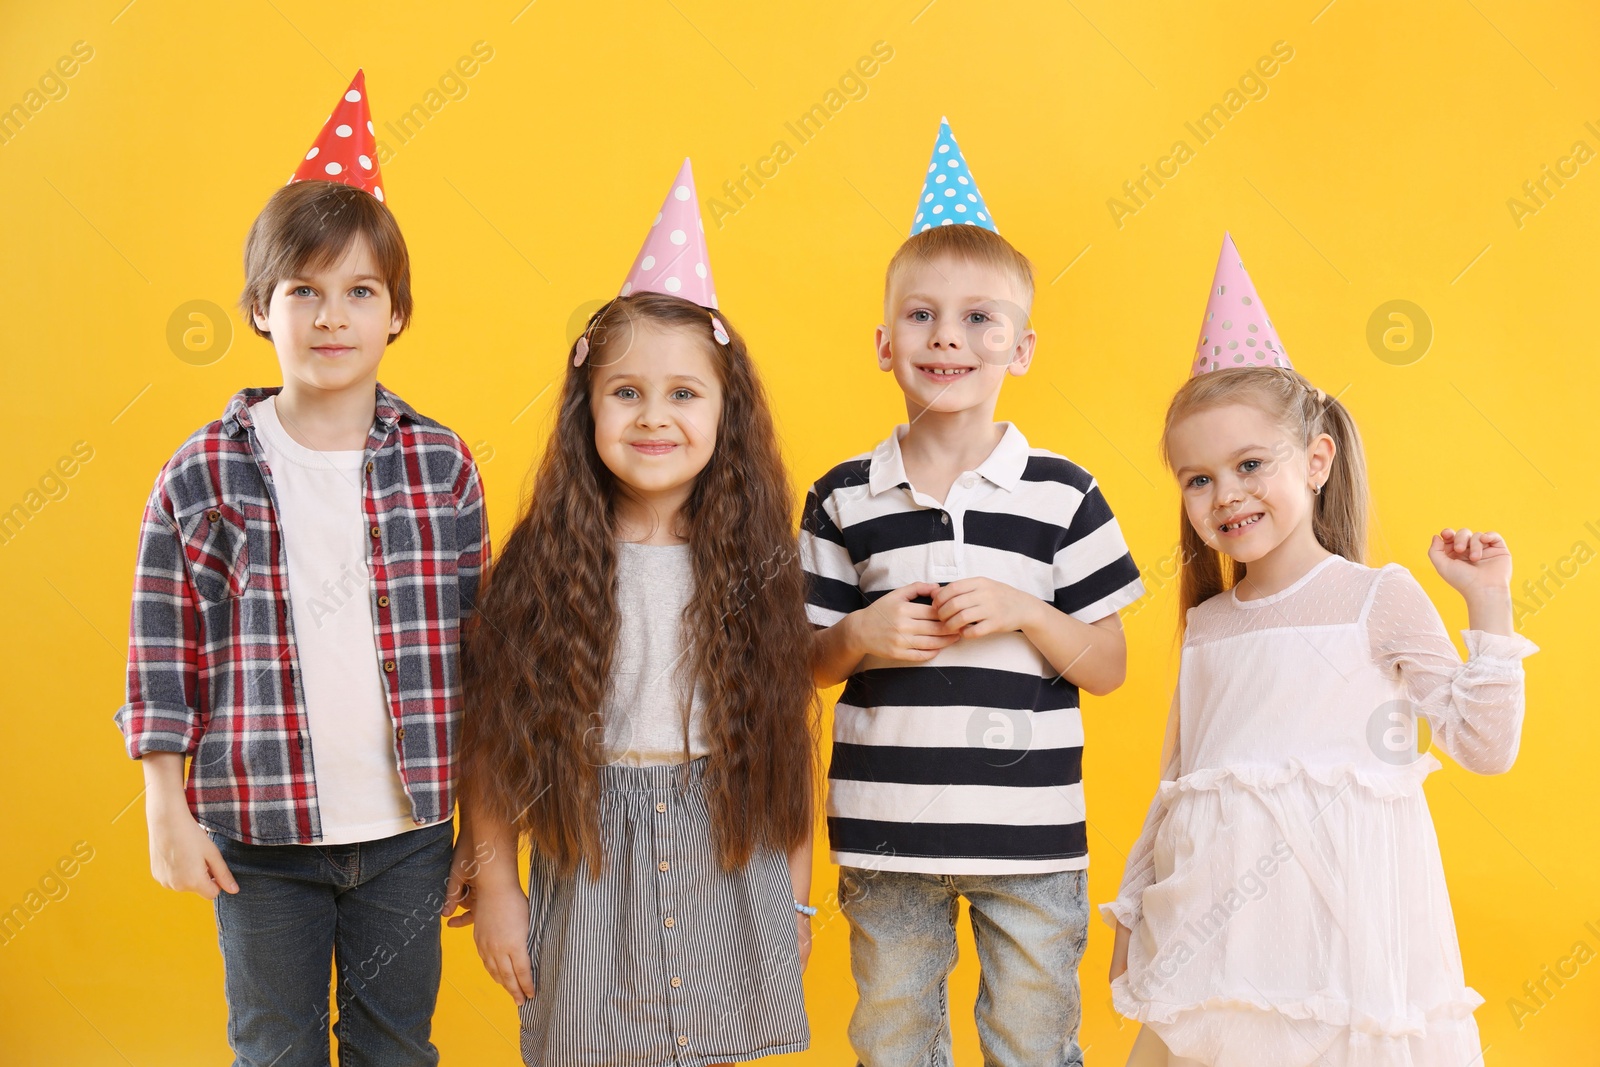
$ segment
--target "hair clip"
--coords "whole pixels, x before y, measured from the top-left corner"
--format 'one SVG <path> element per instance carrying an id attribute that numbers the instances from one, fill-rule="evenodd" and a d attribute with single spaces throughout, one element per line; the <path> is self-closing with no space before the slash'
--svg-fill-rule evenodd
<path id="1" fill-rule="evenodd" d="M 582 365 L 588 355 L 590 347 L 587 332 L 577 340 L 573 360 L 573 366 L 578 367 Z"/>
<path id="2" fill-rule="evenodd" d="M 727 345 L 731 342 L 725 327 L 714 314 L 710 316 L 714 339 L 720 344 Z"/>

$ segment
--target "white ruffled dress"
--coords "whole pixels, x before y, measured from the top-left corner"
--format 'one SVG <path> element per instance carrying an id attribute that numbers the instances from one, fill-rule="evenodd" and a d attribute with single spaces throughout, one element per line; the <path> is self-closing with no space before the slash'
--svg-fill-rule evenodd
<path id="1" fill-rule="evenodd" d="M 1101 911 L 1132 930 L 1127 971 L 1111 984 L 1116 1009 L 1156 1031 L 1176 1062 L 1223 1067 L 1466 1067 L 1481 1055 L 1473 1011 L 1483 999 L 1466 985 L 1436 837 L 1422 782 L 1440 763 L 1416 752 L 1413 723 L 1425 718 L 1435 743 L 1465 767 L 1481 773 L 1503 773 L 1516 759 L 1524 708 L 1522 658 L 1538 649 L 1524 637 L 1464 631 L 1470 658 L 1462 664 L 1432 603 L 1408 571 L 1394 563 L 1377 570 L 1331 555 L 1279 594 L 1246 601 L 1226 591 L 1190 611 L 1158 792 L 1129 860 L 1119 898 Z"/>

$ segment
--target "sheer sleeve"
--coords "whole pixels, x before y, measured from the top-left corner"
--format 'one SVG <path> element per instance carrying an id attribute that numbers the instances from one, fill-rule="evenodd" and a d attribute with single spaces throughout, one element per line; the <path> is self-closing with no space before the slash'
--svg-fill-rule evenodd
<path id="1" fill-rule="evenodd" d="M 1525 637 L 1470 630 L 1462 631 L 1469 657 L 1462 663 L 1432 602 L 1412 575 L 1402 567 L 1390 565 L 1380 574 L 1367 620 L 1370 649 L 1375 661 L 1385 670 L 1397 672 L 1415 712 L 1427 718 L 1439 746 L 1465 768 L 1483 774 L 1504 773 L 1513 765 L 1519 748 L 1524 711 L 1524 674 L 1520 660 L 1539 649 Z"/>
<path id="2" fill-rule="evenodd" d="M 1138 924 L 1142 913 L 1142 891 L 1154 882 L 1154 840 L 1165 815 L 1165 807 L 1158 791 L 1150 805 L 1141 833 L 1129 852 L 1117 900 L 1100 906 L 1101 915 L 1109 925 L 1121 924 L 1131 930 Z M 1161 781 L 1175 781 L 1180 775 L 1181 763 L 1179 755 L 1179 693 L 1175 686 L 1169 713 L 1161 756 Z"/>

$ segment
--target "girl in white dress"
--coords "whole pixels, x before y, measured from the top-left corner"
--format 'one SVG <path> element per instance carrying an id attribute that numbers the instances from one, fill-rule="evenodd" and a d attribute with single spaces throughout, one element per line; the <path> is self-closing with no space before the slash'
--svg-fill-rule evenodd
<path id="1" fill-rule="evenodd" d="M 1445 528 L 1431 540 L 1429 561 L 1466 602 L 1468 659 L 1463 665 L 1431 602 L 1407 569 L 1363 565 L 1366 495 L 1361 441 L 1346 409 L 1291 369 L 1271 343 L 1272 365 L 1223 366 L 1229 357 L 1204 336 L 1200 362 L 1169 408 L 1162 447 L 1182 490 L 1185 627 L 1180 672 L 1164 744 L 1162 780 L 1116 899 L 1101 910 L 1117 930 L 1111 988 L 1118 1011 L 1145 1024 L 1130 1064 L 1225 1067 L 1470 1067 L 1482 1056 L 1472 1011 L 1483 999 L 1466 985 L 1435 833 L 1422 782 L 1440 763 L 1417 749 L 1415 722 L 1424 718 L 1437 745 L 1470 771 L 1501 774 L 1516 758 L 1523 715 L 1523 658 L 1537 649 L 1512 629 L 1509 551 L 1497 534 Z"/>

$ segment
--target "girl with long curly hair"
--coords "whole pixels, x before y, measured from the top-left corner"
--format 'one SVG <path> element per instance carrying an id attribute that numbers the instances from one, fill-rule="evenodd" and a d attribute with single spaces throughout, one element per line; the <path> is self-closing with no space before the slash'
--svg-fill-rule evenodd
<path id="1" fill-rule="evenodd" d="M 809 1045 L 800 978 L 807 956 L 817 714 L 807 658 L 810 636 L 786 475 L 764 392 L 744 342 L 717 312 L 665 293 L 635 292 L 602 306 L 570 353 L 556 423 L 525 509 L 487 579 L 464 658 L 465 716 L 462 757 L 461 897 L 484 964 L 520 1007 L 523 1059 L 530 1064 L 721 1062 L 794 1051 Z M 520 834 L 532 845 L 527 896 L 512 861 Z"/>

